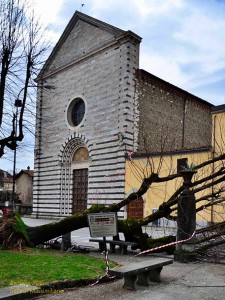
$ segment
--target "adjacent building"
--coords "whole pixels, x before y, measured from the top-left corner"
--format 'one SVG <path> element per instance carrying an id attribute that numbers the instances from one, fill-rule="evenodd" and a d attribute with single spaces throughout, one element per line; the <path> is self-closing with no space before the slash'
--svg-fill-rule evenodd
<path id="1" fill-rule="evenodd" d="M 16 192 L 18 199 L 19 203 L 23 204 L 24 205 L 32 206 L 33 198 L 33 181 L 34 171 L 29 168 L 27 169 L 23 169 L 17 174 L 16 175 Z"/>
<path id="2" fill-rule="evenodd" d="M 0 208 L 3 208 L 5 205 L 5 203 L 9 203 L 11 201 L 13 186 L 13 176 L 8 172 L 0 169 Z"/>
<path id="3" fill-rule="evenodd" d="M 179 149 L 175 151 L 166 151 L 146 153 L 133 153 L 131 157 L 126 162 L 126 191 L 127 195 L 138 190 L 143 179 L 148 176 L 153 172 L 159 174 L 159 177 L 164 178 L 169 175 L 176 174 L 188 165 L 196 166 L 206 162 L 217 160 L 204 166 L 197 171 L 193 178 L 194 181 L 199 181 L 199 184 L 193 188 L 200 190 L 195 195 L 197 202 L 197 209 L 196 220 L 199 225 L 205 225 L 209 223 L 220 222 L 225 221 L 225 214 L 224 195 L 225 189 L 224 182 L 224 172 L 225 168 L 224 164 L 225 142 L 225 105 L 219 105 L 212 108 L 211 116 L 212 120 L 211 142 L 210 146 L 188 149 Z M 132 202 L 128 207 L 127 212 L 127 216 L 136 218 L 145 217 L 159 209 L 160 205 L 167 201 L 183 183 L 183 178 L 176 178 L 172 180 L 154 183 L 143 197 Z M 161 219 L 154 225 L 166 226 L 175 224 L 167 219 Z M 207 178 L 208 175 L 208 180 L 201 182 L 202 178 Z M 218 177 L 211 176 L 217 173 Z M 224 159 L 217 159 L 220 157 Z"/>

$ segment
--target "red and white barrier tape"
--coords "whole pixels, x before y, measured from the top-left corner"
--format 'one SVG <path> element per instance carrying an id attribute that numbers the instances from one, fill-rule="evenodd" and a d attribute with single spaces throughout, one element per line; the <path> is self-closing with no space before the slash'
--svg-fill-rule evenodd
<path id="1" fill-rule="evenodd" d="M 191 240 L 194 236 L 196 232 L 195 230 L 192 235 L 187 239 L 174 242 L 172 242 L 168 244 L 160 246 L 143 251 L 139 253 L 134 256 L 135 257 L 139 255 L 143 254 L 157 250 L 168 247 L 169 246 L 178 244 L 186 242 Z M 105 253 L 106 270 L 105 274 L 100 277 L 95 283 L 91 284 L 91 286 L 93 286 L 99 283 L 102 279 L 106 277 L 107 278 L 111 279 L 115 278 L 115 276 L 111 276 L 108 274 L 109 268 L 109 264 L 108 251 L 102 253 Z"/>
<path id="2" fill-rule="evenodd" d="M 192 239 L 194 236 L 196 232 L 195 230 L 192 235 L 187 239 L 174 242 L 172 242 L 168 244 L 160 246 L 146 250 L 139 253 L 134 256 L 136 256 L 150 252 L 164 248 L 169 246 L 178 244 L 186 242 Z"/>
<path id="3" fill-rule="evenodd" d="M 104 252 L 105 254 L 106 270 L 105 274 L 100 277 L 95 283 L 91 284 L 91 286 L 93 286 L 99 283 L 103 278 L 107 278 L 111 279 L 115 278 L 115 276 L 111 276 L 108 274 L 109 270 L 109 261 L 108 254 L 108 250 L 106 250 L 106 253 L 104 250 L 103 254 Z"/>

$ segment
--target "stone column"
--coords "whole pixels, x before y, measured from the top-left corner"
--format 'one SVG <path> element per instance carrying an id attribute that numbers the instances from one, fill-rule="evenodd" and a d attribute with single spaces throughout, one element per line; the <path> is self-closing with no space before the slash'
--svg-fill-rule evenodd
<path id="1" fill-rule="evenodd" d="M 177 241 L 186 240 L 192 236 L 196 229 L 196 205 L 194 193 L 190 189 L 191 184 L 191 180 L 196 171 L 192 170 L 186 170 L 179 173 L 183 176 L 184 182 L 184 189 L 178 201 L 177 224 Z M 197 256 L 195 250 L 195 236 L 192 239 L 183 243 L 178 243 L 176 246 L 176 250 L 174 254 L 174 259 L 181 262 L 195 261 Z"/>

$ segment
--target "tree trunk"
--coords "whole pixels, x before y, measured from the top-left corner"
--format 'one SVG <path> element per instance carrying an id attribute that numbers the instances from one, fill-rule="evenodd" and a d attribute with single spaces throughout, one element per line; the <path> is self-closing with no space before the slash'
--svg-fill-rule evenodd
<path id="1" fill-rule="evenodd" d="M 18 215 L 14 215 L 3 217 L 0 223 L 0 243 L 6 248 L 15 248 L 24 246 L 28 246 L 33 247 L 67 233 L 88 226 L 87 215 L 89 213 L 95 213 L 100 212 L 107 208 L 103 207 L 105 206 L 96 205 L 85 211 L 84 212 L 73 215 L 52 223 L 34 227 L 27 226 Z"/>
<path id="2" fill-rule="evenodd" d="M 152 182 L 165 182 L 182 175 L 170 175 L 161 179 L 158 174 L 152 173 L 148 178 L 144 178 L 142 183 L 138 191 L 129 195 L 126 199 L 118 203 L 114 203 L 108 207 L 101 205 L 93 205 L 91 208 L 53 223 L 35 227 L 30 227 L 24 224 L 21 218 L 17 215 L 7 216 L 0 219 L 0 243 L 6 248 L 22 247 L 24 245 L 33 247 L 40 244 L 72 231 L 88 226 L 87 214 L 91 213 L 106 212 L 118 212 L 123 207 L 139 197 L 144 195 L 151 186 Z M 183 184 L 168 200 L 162 203 L 156 212 L 139 220 L 135 220 L 131 219 L 118 221 L 118 228 L 119 232 L 123 232 L 126 240 L 138 242 L 140 249 L 145 249 L 149 247 L 149 240 L 147 235 L 142 233 L 142 226 L 149 224 L 149 223 L 164 217 L 167 218 L 176 218 L 170 215 L 177 210 L 177 205 L 180 194 L 184 188 Z M 214 174 L 213 178 L 215 178 L 219 175 L 224 175 L 224 170 L 222 167 L 221 170 Z M 210 183 L 211 186 L 219 181 L 224 180 L 224 176 Z M 191 186 L 192 188 L 202 182 L 202 180 L 194 182 Z M 224 155 L 220 155 L 220 159 L 224 160 Z M 196 187 L 192 192 L 200 191 Z M 217 198 L 223 190 L 222 190 L 216 194 Z M 203 164 L 196 167 L 196 169 L 203 166 Z M 209 185 L 204 185 L 204 188 L 209 187 Z M 205 165 L 213 161 L 209 161 L 204 164 Z M 220 227 L 225 228 L 224 223 Z M 205 177 L 206 182 L 209 178 Z M 205 209 L 203 205 L 201 209 Z"/>

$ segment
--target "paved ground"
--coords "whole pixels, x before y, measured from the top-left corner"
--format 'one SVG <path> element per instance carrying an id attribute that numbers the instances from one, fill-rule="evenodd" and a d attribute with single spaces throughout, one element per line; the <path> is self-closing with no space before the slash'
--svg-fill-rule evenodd
<path id="1" fill-rule="evenodd" d="M 73 299 L 78 300 L 140 300 L 183 300 L 225 300 L 225 265 L 223 264 L 202 263 L 202 262 L 183 264 L 175 262 L 171 265 L 165 266 L 162 271 L 162 281 L 160 284 L 156 283 L 152 283 L 149 287 L 142 287 L 141 285 L 137 291 L 131 291 L 123 289 L 123 280 L 118 280 L 107 283 L 99 283 L 93 286 L 88 286 L 66 290 L 62 293 L 58 294 L 42 295 L 34 299 L 58 300 L 57 299 L 69 300 Z M 135 256 L 135 252 L 131 252 L 127 255 L 123 256 L 119 254 L 109 254 L 109 259 L 117 262 L 121 264 L 125 264 L 136 261 L 147 260 L 151 258 L 151 255 L 143 256 Z M 84 244 L 88 243 L 89 235 L 88 229 L 84 229 L 72 233 L 76 240 Z M 95 251 L 90 251 L 92 256 L 104 258 L 102 254 L 93 249 Z M 40 224 L 41 220 L 38 220 L 39 224 L 34 224 L 36 220 L 27 220 L 24 221 L 29 225 L 30 221 L 34 226 Z M 44 223 L 49 221 L 43 220 Z"/>
<path id="2" fill-rule="evenodd" d="M 99 283 L 94 286 L 88 286 L 80 288 L 76 288 L 69 290 L 65 290 L 63 294 L 47 295 L 41 296 L 35 299 L 44 300 L 54 300 L 58 299 L 69 300 L 73 299 L 80 300 L 152 300 L 194 300 L 225 300 L 225 265 L 221 265 L 204 263 L 195 263 L 183 264 L 175 262 L 171 265 L 165 266 L 162 271 L 162 283 L 152 283 L 152 285 L 148 287 L 139 286 L 137 291 L 132 291 L 123 289 L 123 280 L 119 280 L 108 283 Z M 124 264 L 135 261 L 150 259 L 150 256 L 138 257 L 134 258 L 132 254 L 125 256 L 114 254 L 109 257 L 110 259 Z M 101 254 L 94 253 L 92 254 L 99 257 Z"/>

